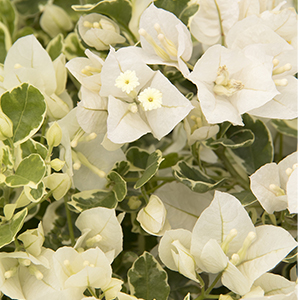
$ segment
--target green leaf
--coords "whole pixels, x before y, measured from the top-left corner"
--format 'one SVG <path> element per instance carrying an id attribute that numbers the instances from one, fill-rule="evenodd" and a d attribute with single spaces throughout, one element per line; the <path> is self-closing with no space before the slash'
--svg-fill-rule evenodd
<path id="1" fill-rule="evenodd" d="M 42 197 L 46 194 L 45 187 L 43 182 L 40 182 L 37 187 L 36 189 L 28 186 L 24 186 L 24 191 L 26 196 L 29 200 L 33 202 L 37 202 L 41 200 Z"/>
<path id="2" fill-rule="evenodd" d="M 224 137 L 217 140 L 210 140 L 207 144 L 209 147 L 217 145 L 221 145 L 227 148 L 235 149 L 243 147 L 247 147 L 251 145 L 254 142 L 255 138 L 254 134 L 248 129 L 239 129 L 235 130 L 227 130 L 226 135 L 228 137 Z"/>
<path id="3" fill-rule="evenodd" d="M 148 152 L 137 147 L 131 147 L 126 153 L 126 157 L 129 162 L 135 167 L 134 171 L 139 170 L 145 170 L 147 165 L 147 161 L 150 155 L 149 152 Z"/>
<path id="4" fill-rule="evenodd" d="M 190 0 L 171 0 L 173 1 L 167 0 L 155 0 L 155 6 L 159 8 L 161 8 L 175 14 L 179 19 L 180 17 L 188 7 L 187 5 Z"/>
<path id="5" fill-rule="evenodd" d="M 22 17 L 27 16 L 27 17 L 32 16 L 40 12 L 39 7 L 39 5 L 43 5 L 46 4 L 47 0 L 14 0 L 13 3 L 19 13 Z"/>
<path id="6" fill-rule="evenodd" d="M 234 149 L 232 149 L 233 153 L 241 159 L 241 163 L 244 168 L 249 175 L 253 173 L 258 169 L 265 164 L 273 161 L 273 146 L 271 134 L 266 126 L 263 122 L 259 120 L 255 120 L 247 114 L 243 114 L 243 121 L 245 126 L 240 128 L 250 129 L 254 135 L 255 139 L 253 143 L 249 147 Z"/>
<path id="7" fill-rule="evenodd" d="M 231 194 L 236 197 L 242 204 L 243 206 L 247 206 L 257 201 L 256 198 L 250 190 L 245 190 L 240 192 L 234 193 Z"/>
<path id="8" fill-rule="evenodd" d="M 160 169 L 168 168 L 173 166 L 176 165 L 176 164 L 179 160 L 180 159 L 178 153 L 170 153 L 168 154 L 163 157 L 164 159 L 160 165 L 159 168 Z"/>
<path id="9" fill-rule="evenodd" d="M 12 169 L 13 169 L 14 166 L 14 162 L 13 157 L 11 152 L 10 147 L 5 145 L 0 148 L 0 160 L 3 165 L 3 172 L 7 169 L 5 168 Z"/>
<path id="10" fill-rule="evenodd" d="M 14 32 L 15 22 L 15 13 L 13 5 L 12 6 L 11 1 L 7 0 L 0 0 L 0 21 L 8 28 L 10 35 L 11 36 L 12 36 Z"/>
<path id="11" fill-rule="evenodd" d="M 19 144 L 24 142 L 35 134 L 43 123 L 44 117 L 46 113 L 46 105 L 44 97 L 38 89 L 27 83 L 23 83 L 22 85 L 15 88 L 11 91 L 4 92 L 1 97 L 1 106 L 3 111 L 11 120 L 13 124 L 13 134 L 12 138 L 13 143 Z"/>
<path id="12" fill-rule="evenodd" d="M 297 138 L 298 133 L 297 126 L 297 122 L 295 122 L 296 128 L 294 125 L 292 128 L 291 120 L 272 120 L 271 123 L 276 129 L 279 132 L 285 135 Z"/>
<path id="13" fill-rule="evenodd" d="M 27 214 L 27 208 L 26 208 L 15 214 L 11 220 L 7 223 L 0 226 L 0 248 L 12 242 L 16 236 L 16 235 L 22 227 L 24 222 L 24 220 Z"/>
<path id="14" fill-rule="evenodd" d="M 127 187 L 126 182 L 117 172 L 113 171 L 111 171 L 107 176 L 113 186 L 113 190 L 112 190 L 114 193 L 116 198 L 119 202 L 123 200 L 125 197 L 127 193 Z"/>
<path id="15" fill-rule="evenodd" d="M 6 57 L 8 51 L 12 44 L 11 38 L 7 27 L 1 22 L 0 23 L 0 63 L 2 63 L 3 64 Z"/>
<path id="16" fill-rule="evenodd" d="M 73 5 L 72 8 L 76 11 L 90 13 L 96 13 L 103 14 L 113 19 L 120 25 L 127 26 L 131 18 L 131 14 L 132 8 L 130 2 L 127 0 L 103 0 L 95 4 L 77 5 Z"/>
<path id="17" fill-rule="evenodd" d="M 145 251 L 133 264 L 132 268 L 128 272 L 128 281 L 130 289 L 131 294 L 139 298 L 147 300 L 167 300 L 170 290 L 170 288 L 167 282 L 167 274 L 160 265 L 151 254 Z"/>
<path id="18" fill-rule="evenodd" d="M 197 11 L 199 7 L 199 5 L 195 3 L 195 4 L 188 5 L 184 10 L 180 13 L 179 18 L 186 26 L 187 24 L 188 26 L 190 17 L 194 15 Z"/>
<path id="19" fill-rule="evenodd" d="M 134 187 L 136 189 L 140 188 L 142 186 L 152 178 L 156 173 L 160 165 L 160 163 L 165 159 L 163 158 L 162 157 L 162 152 L 159 150 L 157 150 L 154 152 L 148 157 L 145 170 L 142 175 L 141 178 L 139 178 Z"/>
<path id="20" fill-rule="evenodd" d="M 63 52 L 64 48 L 64 42 L 63 44 L 64 39 L 63 34 L 59 33 L 61 34 L 59 34 L 49 42 L 46 48 L 46 49 L 48 53 L 51 58 L 52 62 L 53 61 Z"/>
<path id="21" fill-rule="evenodd" d="M 72 195 L 71 200 L 71 201 L 67 203 L 74 208 L 78 212 L 84 211 L 84 210 L 96 207 L 98 207 L 115 208 L 117 204 L 117 200 L 113 191 L 95 190 L 87 190 L 89 191 L 85 191 Z"/>
<path id="22" fill-rule="evenodd" d="M 39 154 L 32 154 L 27 157 L 21 161 L 16 170 L 14 175 L 7 176 L 5 181 L 8 186 L 13 187 L 18 187 L 27 185 L 32 188 L 37 188 L 37 186 L 44 176 L 46 171 L 45 163 Z"/>
<path id="23" fill-rule="evenodd" d="M 218 181 L 217 182 L 209 177 L 199 169 L 194 168 L 196 167 L 189 166 L 186 162 L 182 161 L 181 161 L 177 163 L 177 165 L 172 168 L 173 170 L 174 176 L 181 182 L 187 186 L 192 190 L 199 193 L 204 193 L 210 190 L 216 189 L 219 186 L 223 183 L 225 179 Z"/>
<path id="24" fill-rule="evenodd" d="M 130 165 L 128 161 L 120 161 L 122 162 L 118 162 L 114 165 L 116 166 L 111 170 L 114 171 L 121 175 L 121 176 L 125 176 L 128 172 L 130 168 Z"/>
<path id="25" fill-rule="evenodd" d="M 47 148 L 43 145 L 41 143 L 37 142 L 32 139 L 28 139 L 28 140 L 20 145 L 22 153 L 22 158 L 24 158 L 30 155 L 31 154 L 35 153 L 39 154 L 45 161 L 47 154 Z"/>
<path id="26" fill-rule="evenodd" d="M 84 50 L 85 52 L 85 49 L 81 44 L 76 33 L 72 32 L 65 38 L 64 43 L 64 53 L 68 61 L 69 60 L 70 60 L 77 57 L 85 57 Z"/>

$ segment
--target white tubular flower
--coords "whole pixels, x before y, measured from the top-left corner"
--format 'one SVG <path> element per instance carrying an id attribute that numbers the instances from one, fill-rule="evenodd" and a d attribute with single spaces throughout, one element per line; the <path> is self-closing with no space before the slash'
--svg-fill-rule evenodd
<path id="1" fill-rule="evenodd" d="M 266 164 L 260 168 L 253 174 L 250 177 L 250 186 L 251 190 L 267 213 L 271 214 L 275 211 L 280 211 L 288 208 L 291 213 L 297 213 L 297 182 L 296 184 L 298 170 L 297 157 L 298 153 L 294 152 L 278 163 L 280 164 L 272 163 Z"/>
<path id="2" fill-rule="evenodd" d="M 201 215 L 196 223 L 192 232 L 191 245 L 190 251 L 200 269 L 209 273 L 217 273 L 222 272 L 221 282 L 232 291 L 240 295 L 244 295 L 250 291 L 251 287 L 255 280 L 278 264 L 297 244 L 291 235 L 287 231 L 280 227 L 268 225 L 259 226 L 255 228 L 247 212 L 236 198 L 229 194 L 219 192 L 215 192 L 215 197 L 210 205 Z"/>
<path id="3" fill-rule="evenodd" d="M 113 250 L 115 258 L 122 250 L 122 243 L 123 235 L 121 226 L 117 219 L 114 209 L 110 209 L 102 207 L 97 207 L 82 212 L 77 219 L 75 223 L 76 227 L 81 231 L 82 235 L 78 240 L 74 248 L 84 247 L 85 248 L 92 248 L 99 247 L 102 251 L 107 252 Z"/>
<path id="4" fill-rule="evenodd" d="M 86 44 L 99 50 L 105 50 L 109 49 L 110 45 L 113 46 L 118 43 L 125 43 L 125 38 L 120 35 L 120 30 L 118 24 L 113 21 L 107 17 L 103 15 L 96 13 L 92 13 L 87 15 L 80 18 L 78 22 L 78 30 L 81 37 Z"/>
<path id="5" fill-rule="evenodd" d="M 161 236 L 163 235 L 165 231 L 170 229 L 171 228 L 169 223 L 167 219 L 166 218 L 166 210 L 162 201 L 157 196 L 153 195 L 150 196 L 149 202 L 145 207 L 140 210 L 137 216 L 137 220 L 141 225 L 142 228 L 148 233 L 152 235 Z"/>
<path id="6" fill-rule="evenodd" d="M 198 61 L 195 66 L 193 72 L 189 75 L 188 79 L 195 83 L 198 89 L 198 97 L 202 111 L 209 124 L 220 123 L 225 121 L 229 121 L 235 125 L 243 125 L 241 115 L 244 113 L 261 106 L 271 100 L 278 92 L 274 83 L 271 77 L 273 65 L 271 57 L 261 53 L 259 57 L 247 53 L 247 56 L 242 50 L 231 50 L 219 45 L 216 45 L 209 48 Z"/>
<path id="7" fill-rule="evenodd" d="M 192 107 L 189 101 L 159 72 L 153 72 L 136 54 L 135 47 L 120 48 L 116 53 L 112 48 L 103 66 L 101 74 L 102 87 L 100 93 L 101 96 L 108 98 L 107 138 L 114 143 L 119 144 L 135 141 L 146 133 L 151 132 L 155 138 L 160 139 L 167 134 L 188 114 Z"/>
<path id="8" fill-rule="evenodd" d="M 239 15 L 239 0 L 199 0 L 199 9 L 194 16 L 190 19 L 189 24 L 190 30 L 193 36 L 199 41 L 204 44 L 208 45 L 212 45 L 216 44 L 221 41 L 221 36 L 224 35 L 226 36 L 230 28 L 238 21 Z"/>
<path id="9" fill-rule="evenodd" d="M 185 77 L 190 73 L 185 63 L 191 58 L 192 52 L 192 42 L 190 34 L 185 25 L 173 14 L 165 10 L 157 8 L 152 3 L 144 12 L 141 16 L 140 21 L 140 28 L 138 32 L 140 36 L 141 43 L 143 51 L 137 52 L 147 64 L 161 64 L 173 66 L 180 70 L 180 71 Z"/>

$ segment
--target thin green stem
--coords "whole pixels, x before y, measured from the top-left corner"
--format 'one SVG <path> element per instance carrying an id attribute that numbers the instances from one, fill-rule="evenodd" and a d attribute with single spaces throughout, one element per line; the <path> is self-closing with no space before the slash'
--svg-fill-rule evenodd
<path id="1" fill-rule="evenodd" d="M 229 172 L 237 181 L 245 190 L 249 190 L 250 189 L 249 184 L 249 182 L 242 178 L 232 165 L 232 164 L 229 160 L 225 154 L 225 148 L 221 147 L 218 148 L 218 149 L 214 151 L 215 153 L 222 162 Z"/>
<path id="2" fill-rule="evenodd" d="M 99 299 L 96 294 L 91 287 L 89 287 L 87 288 L 91 295 L 97 299 Z"/>
<path id="3" fill-rule="evenodd" d="M 283 134 L 281 133 L 279 133 L 279 156 L 278 161 L 281 161 L 283 157 Z"/>
<path id="4" fill-rule="evenodd" d="M 224 46 L 225 46 L 225 38 L 224 31 L 222 23 L 221 13 L 218 5 L 216 0 L 214 0 L 218 14 L 219 21 L 221 34 L 221 45 Z"/>
<path id="5" fill-rule="evenodd" d="M 210 293 L 211 291 L 217 283 L 221 277 L 222 276 L 222 272 L 218 274 L 218 275 L 212 283 L 205 292 L 206 298 Z"/>
<path id="6" fill-rule="evenodd" d="M 74 234 L 72 221 L 70 211 L 67 204 L 68 200 L 67 194 L 65 197 L 64 195 L 64 203 L 66 212 L 67 220 L 68 227 L 71 241 L 71 245 L 74 246 L 75 244 L 75 239 Z"/>

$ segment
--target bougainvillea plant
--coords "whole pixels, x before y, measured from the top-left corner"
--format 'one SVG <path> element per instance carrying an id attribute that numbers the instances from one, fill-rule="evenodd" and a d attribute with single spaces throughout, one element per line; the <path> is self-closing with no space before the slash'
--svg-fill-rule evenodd
<path id="1" fill-rule="evenodd" d="M 297 134 L 297 1 L 257 0 L 0 0 L 0 299 L 5 300 L 136 300 L 203 300 L 208 299 L 231 300 L 297 300 L 297 207 L 298 167 Z"/>

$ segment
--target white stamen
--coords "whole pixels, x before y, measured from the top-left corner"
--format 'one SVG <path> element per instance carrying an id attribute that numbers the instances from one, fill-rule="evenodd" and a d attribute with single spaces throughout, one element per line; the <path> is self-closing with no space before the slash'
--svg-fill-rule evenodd
<path id="1" fill-rule="evenodd" d="M 272 64 L 273 62 L 273 67 L 275 67 L 279 64 L 279 60 L 277 59 L 273 59 Z"/>
<path id="2" fill-rule="evenodd" d="M 277 196 L 281 196 L 285 195 L 285 191 L 281 188 L 278 186 L 274 184 L 270 184 L 269 187 L 270 190 Z"/>
<path id="3" fill-rule="evenodd" d="M 23 68 L 21 67 L 23 66 L 18 63 L 17 62 L 14 66 L 15 69 Z"/>
<path id="4" fill-rule="evenodd" d="M 273 70 L 272 75 L 276 75 L 281 74 L 292 69 L 292 65 L 288 63 L 283 66 L 277 68 Z"/>
<path id="5" fill-rule="evenodd" d="M 229 233 L 226 237 L 221 246 L 221 247 L 225 254 L 228 252 L 230 242 L 236 237 L 238 232 L 237 231 L 234 227 L 233 229 L 231 229 Z"/>
<path id="6" fill-rule="evenodd" d="M 274 82 L 276 86 L 287 86 L 288 84 L 288 80 L 285 78 L 281 79 L 275 79 Z"/>
<path id="7" fill-rule="evenodd" d="M 137 103 L 131 103 L 130 105 L 129 103 L 128 110 L 135 114 L 136 113 L 138 112 L 138 108 L 136 104 Z"/>

